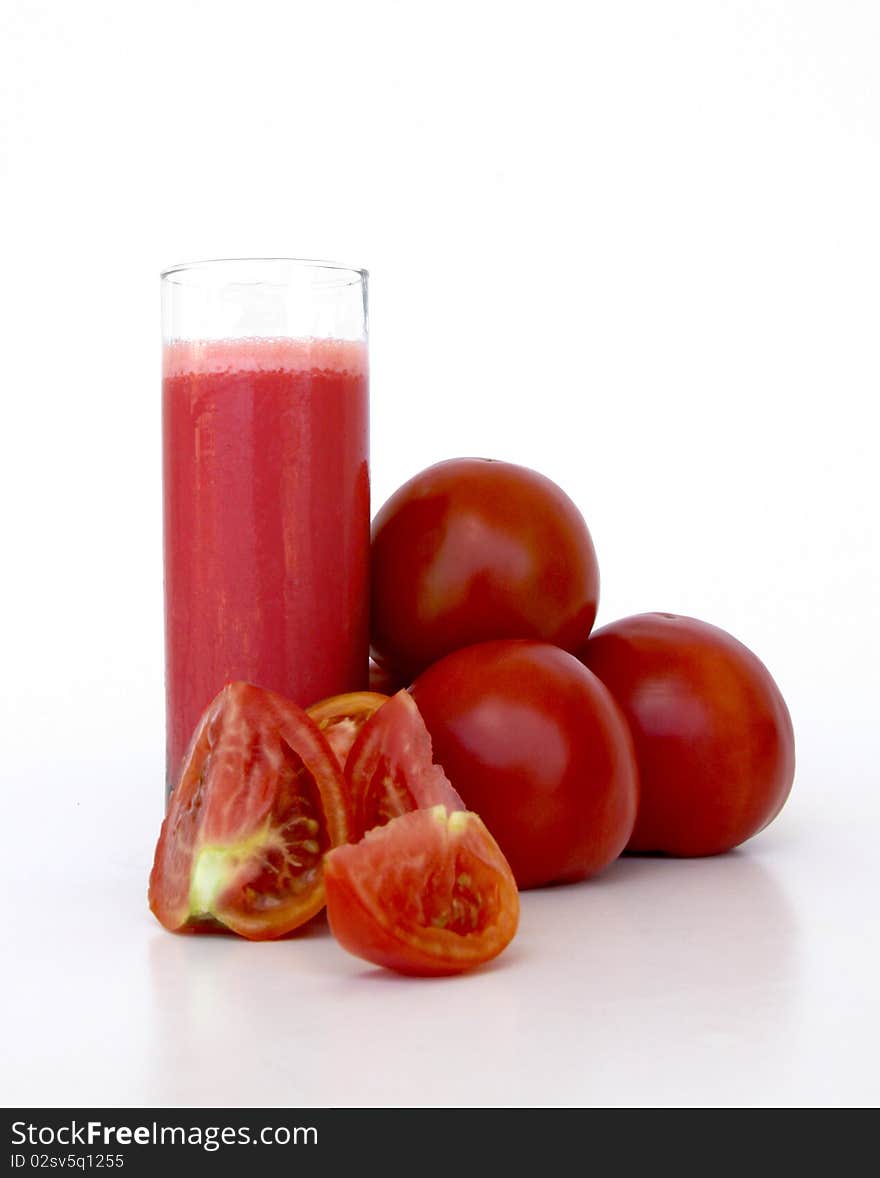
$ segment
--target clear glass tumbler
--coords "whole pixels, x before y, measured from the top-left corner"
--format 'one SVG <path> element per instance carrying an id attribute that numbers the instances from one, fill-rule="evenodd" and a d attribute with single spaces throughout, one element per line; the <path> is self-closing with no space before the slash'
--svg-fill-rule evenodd
<path id="1" fill-rule="evenodd" d="M 177 266 L 162 274 L 164 527 L 167 740 L 166 777 L 171 789 L 196 722 L 209 701 L 227 682 L 242 679 L 273 690 L 305 706 L 324 696 L 364 688 L 368 672 L 368 573 L 369 539 L 367 272 L 334 264 L 286 259 L 234 259 Z"/>

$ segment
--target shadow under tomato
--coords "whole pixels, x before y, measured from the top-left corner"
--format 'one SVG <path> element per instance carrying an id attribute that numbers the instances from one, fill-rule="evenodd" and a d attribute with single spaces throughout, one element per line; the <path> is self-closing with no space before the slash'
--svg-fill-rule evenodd
<path id="1" fill-rule="evenodd" d="M 277 939 L 281 941 L 304 940 L 332 936 L 325 908 L 324 908 L 304 925 Z"/>
<path id="2" fill-rule="evenodd" d="M 718 861 L 744 863 L 742 870 L 751 874 L 755 862 L 748 851 L 738 848 L 715 855 L 686 857 L 670 855 L 664 852 L 626 852 L 599 873 L 582 880 L 552 883 L 520 891 L 521 896 L 556 894 L 579 890 L 594 891 L 627 884 L 634 879 L 642 877 L 649 864 L 656 864 L 659 871 L 673 871 L 672 865 L 694 864 Z M 670 864 L 669 868 L 664 868 L 662 864 Z"/>
<path id="3" fill-rule="evenodd" d="M 554 882 L 537 887 L 533 887 L 520 890 L 521 899 L 533 895 L 565 894 L 569 892 L 584 889 L 594 890 L 619 885 L 634 877 L 638 870 L 632 867 L 628 856 L 619 858 L 599 873 L 582 880 Z"/>
<path id="4" fill-rule="evenodd" d="M 784 987 L 793 998 L 800 972 L 801 937 L 797 912 L 787 894 L 784 857 L 764 857 L 759 849 L 745 848 L 719 855 L 687 859 L 651 854 L 629 855 L 616 861 L 600 875 L 577 883 L 522 892 L 521 937 L 531 956 L 557 958 L 563 944 L 567 969 L 583 968 L 590 984 L 584 989 L 606 1002 L 628 993 L 635 1002 L 656 1002 L 657 990 L 646 979 L 665 977 L 669 993 L 693 986 L 708 994 L 748 996 L 757 987 Z"/>
<path id="5" fill-rule="evenodd" d="M 492 974 L 497 974 L 516 966 L 527 955 L 520 946 L 514 945 L 489 962 L 454 974 L 431 977 L 408 975 L 378 966 L 367 967 L 354 975 L 359 979 L 376 983 L 380 985 L 398 985 L 450 983 L 460 983 L 466 979 L 474 980 Z"/>
<path id="6" fill-rule="evenodd" d="M 331 933 L 326 913 L 326 908 L 322 908 L 317 914 L 304 924 L 279 937 L 271 938 L 265 941 L 251 942 L 262 944 L 304 940 L 319 937 L 331 937 Z M 212 921 L 200 925 L 197 929 L 184 927 L 168 935 L 186 938 L 218 938 L 236 941 L 248 941 L 248 939 L 240 936 L 219 922 Z"/>

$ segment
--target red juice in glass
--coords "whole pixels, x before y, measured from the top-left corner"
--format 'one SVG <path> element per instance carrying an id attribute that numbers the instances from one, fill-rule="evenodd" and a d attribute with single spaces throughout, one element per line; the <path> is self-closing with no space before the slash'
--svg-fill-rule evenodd
<path id="1" fill-rule="evenodd" d="M 228 681 L 243 679 L 273 690 L 305 706 L 325 696 L 365 687 L 367 678 L 369 517 L 367 350 L 365 340 L 268 338 L 177 339 L 165 344 L 163 360 L 163 428 L 167 737 L 167 777 L 172 786 L 195 724 L 208 702 Z"/>

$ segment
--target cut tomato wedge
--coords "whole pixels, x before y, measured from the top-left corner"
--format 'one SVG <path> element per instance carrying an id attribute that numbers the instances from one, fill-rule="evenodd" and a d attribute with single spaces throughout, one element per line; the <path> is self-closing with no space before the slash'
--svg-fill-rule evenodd
<path id="1" fill-rule="evenodd" d="M 345 773 L 353 814 L 356 836 L 412 810 L 443 804 L 449 812 L 465 809 L 464 804 L 439 765 L 433 763 L 431 739 L 413 698 L 406 690 L 401 690 L 376 711 L 363 727 L 348 755 Z"/>
<path id="2" fill-rule="evenodd" d="M 203 714 L 184 759 L 180 779 L 172 793 L 159 838 L 149 885 L 149 905 L 159 921 L 171 931 L 199 932 L 226 929 L 254 941 L 284 936 L 316 914 L 324 905 L 323 858 L 327 850 L 348 840 L 351 826 L 344 781 L 334 756 L 314 722 L 296 705 L 274 694 L 244 682 L 225 686 Z"/>
<path id="3" fill-rule="evenodd" d="M 519 898 L 513 875 L 498 845 L 476 813 L 460 811 L 449 814 L 443 805 L 403 815 L 369 832 L 359 844 L 336 848 L 327 854 L 325 872 L 328 917 L 331 929 L 343 948 L 366 961 L 406 974 L 432 976 L 455 974 L 496 957 L 512 940 L 518 926 Z"/>
<path id="4" fill-rule="evenodd" d="M 344 769 L 349 752 L 361 729 L 370 717 L 388 700 L 389 696 L 377 692 L 370 691 L 343 694 L 327 698 L 309 707 L 306 712 L 317 724 L 337 758 L 340 768 Z"/>

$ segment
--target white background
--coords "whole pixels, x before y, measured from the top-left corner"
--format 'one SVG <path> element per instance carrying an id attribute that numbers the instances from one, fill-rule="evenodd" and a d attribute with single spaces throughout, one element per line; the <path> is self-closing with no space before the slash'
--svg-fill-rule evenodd
<path id="1" fill-rule="evenodd" d="M 0 8 L 0 198 L 3 427 L 0 434 L 4 553 L 1 583 L 4 909 L 2 1100 L 22 1104 L 870 1104 L 878 1093 L 877 722 L 880 680 L 876 399 L 880 374 L 880 8 L 870 0 L 469 3 L 156 0 L 151 4 L 6 0 Z M 518 460 L 554 476 L 584 509 L 604 574 L 599 623 L 648 608 L 692 613 L 730 629 L 768 663 L 792 708 L 800 763 L 791 802 L 774 827 L 734 856 L 701 862 L 623 860 L 597 882 L 525 896 L 521 936 L 496 967 L 468 978 L 426 985 L 380 975 L 339 951 L 325 929 L 277 946 L 168 937 L 146 912 L 145 882 L 162 811 L 163 760 L 158 271 L 173 262 L 237 254 L 328 257 L 371 269 L 374 506 L 427 463 L 463 452 Z"/>

